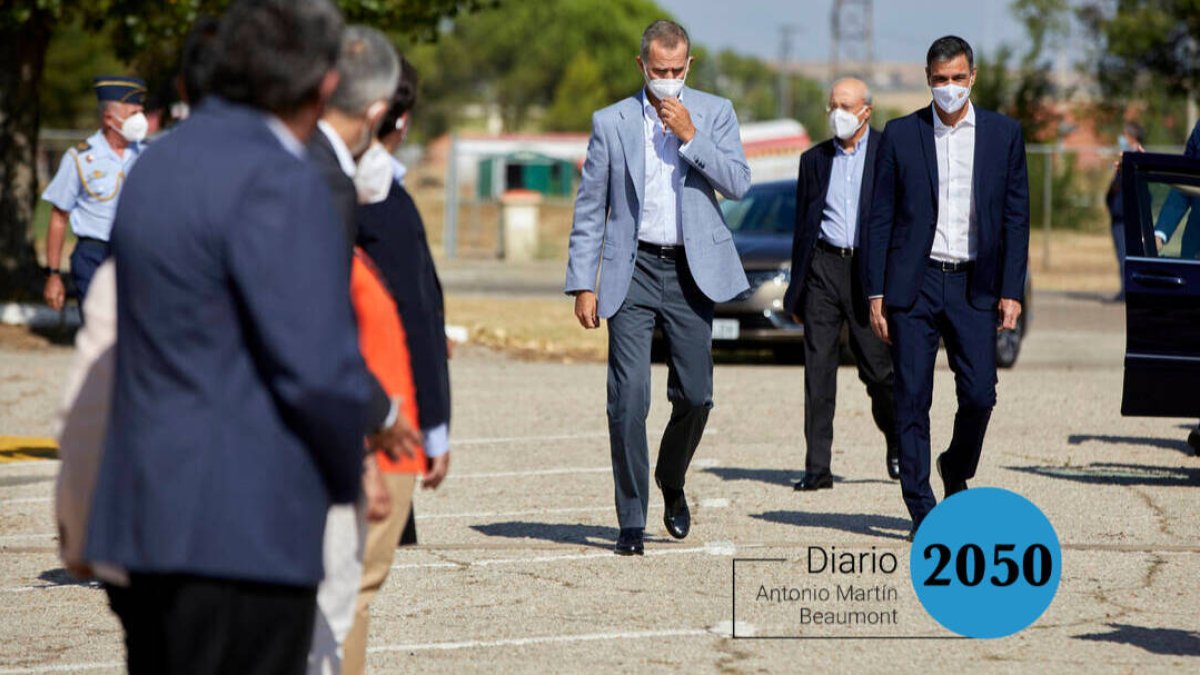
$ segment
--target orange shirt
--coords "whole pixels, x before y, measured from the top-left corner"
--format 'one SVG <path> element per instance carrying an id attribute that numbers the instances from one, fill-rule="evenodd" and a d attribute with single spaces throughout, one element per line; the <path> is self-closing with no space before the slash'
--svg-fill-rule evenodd
<path id="1" fill-rule="evenodd" d="M 360 349 L 367 366 L 390 397 L 400 397 L 400 413 L 414 429 L 419 429 L 416 395 L 405 331 L 395 303 L 370 258 L 356 246 L 352 263 L 350 286 L 352 304 L 357 318 Z M 382 452 L 375 453 L 379 467 L 383 473 L 400 473 L 423 474 L 427 465 L 423 448 L 416 448 L 413 456 L 393 460 Z"/>

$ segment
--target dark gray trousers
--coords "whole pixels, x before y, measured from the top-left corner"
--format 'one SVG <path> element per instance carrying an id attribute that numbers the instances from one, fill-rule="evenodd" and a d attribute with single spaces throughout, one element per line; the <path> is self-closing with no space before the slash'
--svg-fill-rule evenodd
<path id="1" fill-rule="evenodd" d="M 836 395 L 836 384 L 840 355 L 839 341 L 843 324 L 848 326 L 850 346 L 856 358 L 859 378 L 866 386 L 872 402 L 872 413 L 876 426 L 885 435 L 887 449 L 898 449 L 899 443 L 894 414 L 892 358 L 888 346 L 875 335 L 869 325 L 869 313 L 861 298 L 861 290 L 856 283 L 854 257 L 841 257 L 817 247 L 814 251 L 807 278 L 802 318 L 805 330 L 805 405 L 806 475 L 822 477 L 830 474 Z"/>
<path id="2" fill-rule="evenodd" d="M 656 322 L 666 338 L 669 356 L 668 400 L 673 404 L 671 416 L 661 441 L 655 473 L 656 482 L 662 487 L 683 489 L 688 466 L 701 439 L 712 403 L 712 373 L 711 330 L 714 303 L 697 288 L 683 257 L 671 261 L 639 249 L 629 291 L 619 310 L 608 321 L 609 338 L 607 406 L 616 506 L 620 528 L 645 528 L 649 494 L 649 459 L 646 424 L 650 403 L 650 352 Z"/>

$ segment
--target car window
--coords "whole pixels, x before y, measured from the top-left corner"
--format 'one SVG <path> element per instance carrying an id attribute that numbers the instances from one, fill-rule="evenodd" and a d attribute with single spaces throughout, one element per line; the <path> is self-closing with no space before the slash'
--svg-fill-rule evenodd
<path id="1" fill-rule="evenodd" d="M 1143 214 L 1153 224 L 1159 257 L 1179 259 L 1200 259 L 1200 186 L 1194 178 L 1177 174 L 1151 172 L 1139 176 L 1138 189 L 1141 194 L 1140 206 Z"/>
<path id="2" fill-rule="evenodd" d="M 751 188 L 741 201 L 725 200 L 721 205 L 728 227 L 733 231 L 739 233 L 778 234 L 789 234 L 793 232 L 796 206 L 796 193 L 793 185 L 776 186 Z"/>

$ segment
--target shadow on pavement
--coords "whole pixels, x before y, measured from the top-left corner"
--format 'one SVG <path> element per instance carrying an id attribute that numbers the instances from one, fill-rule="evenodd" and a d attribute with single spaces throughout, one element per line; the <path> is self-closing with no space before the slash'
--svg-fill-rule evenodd
<path id="1" fill-rule="evenodd" d="M 1200 653 L 1200 633 L 1193 631 L 1164 628 L 1151 628 L 1122 624 L 1107 624 L 1113 631 L 1108 633 L 1098 633 L 1076 636 L 1076 639 L 1131 645 L 1152 653 L 1162 655 L 1199 657 Z"/>
<path id="2" fill-rule="evenodd" d="M 769 484 L 791 486 L 798 482 L 803 474 L 802 470 L 797 471 L 777 469 L 759 469 L 736 467 L 711 467 L 703 469 L 704 472 L 710 473 L 723 480 L 730 481 L 755 481 Z M 859 484 L 878 483 L 887 484 L 894 481 L 879 479 L 847 479 L 834 475 L 833 479 L 836 484 Z"/>
<path id="3" fill-rule="evenodd" d="M 818 513 L 795 511 L 770 511 L 759 514 L 752 514 L 751 517 L 769 522 L 802 527 L 808 527 L 837 530 L 853 534 L 906 540 L 911 524 L 909 520 L 895 517 L 869 514 Z"/>
<path id="4" fill-rule="evenodd" d="M 611 547 L 611 542 L 615 542 L 619 531 L 616 527 L 562 523 L 543 523 L 523 521 L 511 521 L 507 522 L 472 525 L 471 528 L 487 536 L 521 539 L 535 539 L 559 543 L 581 545 L 607 549 Z"/>
<path id="5" fill-rule="evenodd" d="M 1090 484 L 1137 486 L 1183 487 L 1200 485 L 1200 468 L 1194 469 L 1179 467 L 1162 467 L 1113 463 L 1093 463 L 1085 466 L 1008 466 L 1003 468 L 1030 474 Z"/>
<path id="6" fill-rule="evenodd" d="M 66 569 L 60 568 L 46 570 L 39 574 L 38 579 L 47 583 L 48 586 L 71 586 L 94 587 L 99 584 L 93 580 L 81 580 L 68 573 Z"/>
<path id="7" fill-rule="evenodd" d="M 1084 443 L 1093 442 L 1112 444 L 1146 446 L 1170 450 L 1176 450 L 1187 455 L 1192 455 L 1193 451 L 1185 439 L 1171 439 L 1147 437 L 1102 435 L 1073 434 L 1068 436 L 1068 443 L 1072 445 L 1079 445 Z"/>

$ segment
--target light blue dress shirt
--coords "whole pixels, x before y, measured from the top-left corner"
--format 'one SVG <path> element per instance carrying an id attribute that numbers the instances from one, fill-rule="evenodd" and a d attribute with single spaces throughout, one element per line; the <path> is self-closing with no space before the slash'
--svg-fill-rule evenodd
<path id="1" fill-rule="evenodd" d="M 127 145 L 123 156 L 118 156 L 108 143 L 101 131 L 97 131 L 85 141 L 68 150 L 64 155 L 56 174 L 42 195 L 42 199 L 68 213 L 70 226 L 77 237 L 86 237 L 108 241 L 122 188 L 129 172 L 142 150 L 140 142 Z"/>
<path id="2" fill-rule="evenodd" d="M 820 229 L 820 237 L 831 245 L 843 248 L 856 248 L 859 222 L 858 213 L 867 145 L 872 132 L 868 131 L 857 143 L 852 152 L 847 152 L 839 142 L 835 140 L 835 155 L 833 160 Z"/>

